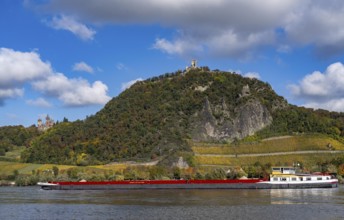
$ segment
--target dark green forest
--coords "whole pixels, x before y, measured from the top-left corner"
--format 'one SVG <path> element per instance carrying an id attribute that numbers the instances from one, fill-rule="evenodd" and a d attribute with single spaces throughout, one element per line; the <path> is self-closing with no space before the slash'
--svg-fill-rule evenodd
<path id="1" fill-rule="evenodd" d="M 315 110 L 289 105 L 285 99 L 274 92 L 269 84 L 256 79 L 245 78 L 238 74 L 218 71 L 209 71 L 206 67 L 185 72 L 180 71 L 169 73 L 138 82 L 107 103 L 105 107 L 94 115 L 89 116 L 85 119 L 72 122 L 65 121 L 57 124 L 52 128 L 37 136 L 31 127 L 18 129 L 21 138 L 8 134 L 1 136 L 1 146 L 22 145 L 28 146 L 26 150 L 22 155 L 22 161 L 27 162 L 86 165 L 128 160 L 147 161 L 157 158 L 173 158 L 182 153 L 192 153 L 188 142 L 191 138 L 190 133 L 195 122 L 193 116 L 203 110 L 206 99 L 214 105 L 219 105 L 224 102 L 229 103 L 228 108 L 232 116 L 238 113 L 235 108 L 253 99 L 258 100 L 271 112 L 273 120 L 271 125 L 258 132 L 256 136 L 260 138 L 296 133 L 320 133 L 330 135 L 335 138 L 341 140 L 344 135 L 344 115 L 340 113 L 330 112 L 323 110 Z M 241 97 L 243 87 L 248 85 L 250 89 L 250 95 L 246 97 Z M 222 117 L 215 114 L 214 117 Z M 0 132 L 7 129 L 2 128 Z"/>
<path id="2" fill-rule="evenodd" d="M 29 147 L 30 145 L 30 140 L 39 135 L 37 128 L 33 126 L 26 128 L 23 126 L 2 126 L 4 127 L 0 127 L 0 156 L 4 156 L 6 152 L 10 151 L 16 146 L 25 146 Z"/>

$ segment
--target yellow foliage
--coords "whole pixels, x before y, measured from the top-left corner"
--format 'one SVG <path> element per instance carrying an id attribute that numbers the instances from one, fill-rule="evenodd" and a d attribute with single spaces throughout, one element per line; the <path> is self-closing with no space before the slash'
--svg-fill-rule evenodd
<path id="1" fill-rule="evenodd" d="M 337 170 L 338 175 L 344 176 L 344 164 L 341 164 L 338 168 L 338 172 Z"/>

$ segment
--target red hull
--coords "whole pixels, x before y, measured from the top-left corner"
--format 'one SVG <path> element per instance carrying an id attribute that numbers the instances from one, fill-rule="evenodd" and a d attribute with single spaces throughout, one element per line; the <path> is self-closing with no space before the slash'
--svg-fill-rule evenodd
<path id="1" fill-rule="evenodd" d="M 267 180 L 261 179 L 241 179 L 237 180 L 138 180 L 116 181 L 101 181 L 79 182 L 49 182 L 53 184 L 66 185 L 127 185 L 131 184 L 148 185 L 152 184 L 157 185 L 161 185 L 165 184 L 169 185 L 178 184 L 245 184 L 245 183 L 249 184 L 261 182 Z"/>
<path id="2" fill-rule="evenodd" d="M 39 183 L 37 184 L 46 190 L 120 190 L 143 189 L 141 190 L 150 189 L 276 189 L 299 188 L 332 188 L 337 187 L 337 183 L 312 183 L 292 184 L 286 183 L 276 184 L 272 184 L 268 181 L 264 179 L 243 179 L 241 180 L 144 180 L 122 181 L 103 181 L 81 182 L 61 182 Z"/>

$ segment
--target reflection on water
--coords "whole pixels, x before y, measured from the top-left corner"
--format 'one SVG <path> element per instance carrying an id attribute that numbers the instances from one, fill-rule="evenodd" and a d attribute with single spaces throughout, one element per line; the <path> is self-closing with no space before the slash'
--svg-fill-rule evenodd
<path id="1" fill-rule="evenodd" d="M 265 190 L 132 190 L 92 191 L 83 190 L 77 191 L 47 191 L 41 190 L 37 187 L 0 187 L 0 219 L 343 219 L 344 213 L 344 186 L 333 189 L 287 189 Z"/>
<path id="2" fill-rule="evenodd" d="M 342 198 L 342 203 L 344 198 L 336 194 L 338 194 L 339 193 L 337 189 L 276 189 L 270 191 L 271 199 L 271 204 L 295 204 L 324 203 L 339 202 Z"/>

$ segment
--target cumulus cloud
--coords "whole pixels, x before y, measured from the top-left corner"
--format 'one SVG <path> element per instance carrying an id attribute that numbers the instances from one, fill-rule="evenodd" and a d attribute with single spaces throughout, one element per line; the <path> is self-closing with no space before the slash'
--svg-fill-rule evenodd
<path id="1" fill-rule="evenodd" d="M 203 50 L 202 46 L 198 45 L 195 45 L 194 42 L 188 41 L 187 41 L 184 39 L 178 39 L 174 41 L 173 42 L 165 39 L 163 39 L 157 38 L 153 46 L 154 49 L 157 49 L 162 51 L 168 54 L 171 54 L 184 55 L 195 52 L 200 52 Z"/>
<path id="2" fill-rule="evenodd" d="M 344 2 L 334 0 L 328 1 L 314 0 L 296 10 L 291 14 L 289 15 L 284 28 L 290 39 L 294 42 L 301 44 L 314 44 L 321 53 L 334 54 L 344 49 L 344 27 L 340 23 L 344 18 Z"/>
<path id="3" fill-rule="evenodd" d="M 248 72 L 244 73 L 240 70 L 234 70 L 231 69 L 227 71 L 230 72 L 242 75 L 243 77 L 252 78 L 259 79 L 261 78 L 259 73 L 257 72 Z"/>
<path id="4" fill-rule="evenodd" d="M 96 31 L 77 21 L 72 17 L 70 16 L 62 15 L 59 17 L 53 17 L 52 21 L 50 22 L 50 26 L 58 30 L 66 30 L 71 32 L 83 40 L 93 40 L 94 36 L 96 33 Z"/>
<path id="5" fill-rule="evenodd" d="M 83 62 L 76 63 L 74 64 L 73 69 L 75 71 L 81 71 L 90 73 L 94 73 L 94 69 L 86 63 L 82 61 Z"/>
<path id="6" fill-rule="evenodd" d="M 104 104 L 110 100 L 110 98 L 107 94 L 108 88 L 105 84 L 99 81 L 95 81 L 92 85 L 84 79 L 79 78 L 77 79 L 71 79 L 67 78 L 64 74 L 60 73 L 56 73 L 49 76 L 42 80 L 31 83 L 35 89 L 47 95 L 51 96 L 56 97 L 60 100 L 67 106 L 81 106 L 97 104 Z"/>
<path id="7" fill-rule="evenodd" d="M 315 108 L 321 108 L 329 110 L 338 111 L 344 112 L 344 65 L 339 62 L 329 65 L 324 73 L 317 71 L 305 76 L 298 84 L 289 85 L 289 88 L 292 94 L 297 98 L 305 100 L 305 106 Z"/>
<path id="8" fill-rule="evenodd" d="M 3 105 L 5 100 L 10 98 L 14 98 L 22 96 L 24 94 L 24 90 L 19 88 L 8 88 L 4 89 L 0 88 L 0 106 Z"/>
<path id="9" fill-rule="evenodd" d="M 47 101 L 43 98 L 39 98 L 35 100 L 27 100 L 26 103 L 33 106 L 43 107 L 48 108 L 48 107 L 52 107 L 52 105 Z"/>
<path id="10" fill-rule="evenodd" d="M 260 74 L 256 72 L 249 72 L 242 75 L 245 77 L 250 78 L 260 79 Z"/>
<path id="11" fill-rule="evenodd" d="M 50 63 L 42 61 L 38 53 L 34 52 L 26 52 L 14 51 L 13 49 L 1 48 L 0 51 L 0 105 L 3 105 L 5 100 L 8 99 L 23 96 L 24 92 L 23 87 L 28 84 L 31 84 L 34 89 L 61 101 L 67 106 L 81 106 L 99 104 L 104 104 L 111 99 L 107 94 L 108 88 L 104 83 L 97 81 L 91 84 L 87 80 L 80 78 L 76 79 L 68 78 L 63 74 L 54 72 L 51 67 Z M 26 104 L 34 105 L 49 106 L 50 104 L 43 99 L 38 99 L 36 100 L 28 100 Z"/>
<path id="12" fill-rule="evenodd" d="M 24 92 L 23 86 L 26 82 L 42 78 L 51 73 L 51 65 L 47 62 L 43 62 L 40 58 L 39 54 L 35 52 L 22 52 L 7 48 L 0 48 L 0 104 L 2 105 L 6 99 L 14 98 L 18 97 L 23 96 Z"/>
<path id="13" fill-rule="evenodd" d="M 0 48 L 0 88 L 8 87 L 12 87 L 19 86 L 24 83 L 24 82 L 41 78 L 48 74 L 52 72 L 49 62 L 43 62 L 40 58 L 39 54 L 35 52 L 25 52 L 15 51 L 12 49 L 4 48 Z"/>
<path id="14" fill-rule="evenodd" d="M 121 90 L 123 91 L 129 88 L 134 84 L 139 81 L 143 81 L 143 79 L 141 78 L 137 78 L 137 79 L 129 81 L 129 82 L 122 83 Z"/>
<path id="15" fill-rule="evenodd" d="M 153 47 L 169 54 L 183 55 L 192 53 L 207 52 L 220 56 L 241 57 L 247 57 L 263 46 L 275 46 L 278 52 L 290 51 L 295 45 L 313 45 L 321 53 L 330 55 L 344 49 L 344 27 L 341 23 L 344 19 L 344 2 L 336 0 L 314 0 L 310 1 L 286 0 L 281 1 L 271 0 L 265 0 L 263 5 L 261 0 L 200 0 L 196 2 L 192 0 L 170 0 L 166 1 L 152 0 L 132 0 L 128 1 L 116 0 L 89 0 L 86 5 L 83 0 L 50 0 L 45 6 L 56 13 L 65 13 L 72 14 L 86 21 L 96 23 L 129 24 L 157 24 L 174 28 L 178 31 L 172 40 L 162 36 L 156 40 Z"/>

